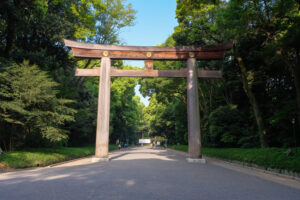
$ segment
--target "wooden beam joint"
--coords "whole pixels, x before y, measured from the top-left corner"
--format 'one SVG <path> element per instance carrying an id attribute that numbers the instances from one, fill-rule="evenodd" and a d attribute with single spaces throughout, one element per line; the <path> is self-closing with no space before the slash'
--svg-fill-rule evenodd
<path id="1" fill-rule="evenodd" d="M 153 60 L 147 60 L 143 61 L 145 62 L 145 69 L 149 70 L 153 70 Z"/>

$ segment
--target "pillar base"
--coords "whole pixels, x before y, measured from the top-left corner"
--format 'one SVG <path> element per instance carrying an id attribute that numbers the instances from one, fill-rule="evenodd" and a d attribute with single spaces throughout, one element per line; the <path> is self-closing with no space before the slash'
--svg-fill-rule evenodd
<path id="1" fill-rule="evenodd" d="M 93 162 L 107 162 L 111 159 L 107 158 L 101 158 L 93 157 L 91 161 L 91 162 L 95 163 Z"/>
<path id="2" fill-rule="evenodd" d="M 203 158 L 186 158 L 187 162 L 192 163 L 198 163 L 205 164 L 206 162 L 207 161 Z"/>

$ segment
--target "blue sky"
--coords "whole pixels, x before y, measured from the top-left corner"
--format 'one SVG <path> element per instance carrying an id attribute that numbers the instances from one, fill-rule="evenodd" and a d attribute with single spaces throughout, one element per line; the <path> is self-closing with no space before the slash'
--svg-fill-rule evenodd
<path id="1" fill-rule="evenodd" d="M 132 6 L 137 12 L 136 16 L 135 25 L 130 27 L 127 27 L 121 30 L 120 38 L 124 45 L 135 46 L 155 46 L 162 43 L 172 34 L 177 23 L 175 16 L 176 6 L 176 0 L 127 0 L 127 2 L 132 4 Z M 125 64 L 142 67 L 145 63 L 142 61 L 126 61 Z M 138 91 L 138 86 L 135 89 L 137 95 L 141 97 L 141 101 L 146 105 L 148 105 L 148 101 L 147 98 L 143 98 Z"/>

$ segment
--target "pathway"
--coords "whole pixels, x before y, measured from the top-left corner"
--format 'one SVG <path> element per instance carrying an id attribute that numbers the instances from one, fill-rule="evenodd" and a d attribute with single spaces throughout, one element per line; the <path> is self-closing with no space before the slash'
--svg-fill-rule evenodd
<path id="1" fill-rule="evenodd" d="M 203 200 L 210 199 L 235 200 L 233 199 L 250 200 L 273 200 L 300 199 L 300 183 L 299 181 L 268 175 L 218 162 L 209 159 L 208 164 L 189 163 L 185 160 L 186 154 L 170 150 L 154 149 L 142 147 L 117 151 L 113 151 L 110 155 L 111 161 L 107 162 L 91 163 L 89 158 L 84 159 L 52 167 L 41 168 L 4 173 L 0 174 L 0 199 L 7 200 L 12 199 L 16 200 L 20 199 L 24 200 L 29 199 L 90 199 L 136 199 L 140 200 L 145 199 L 192 199 Z"/>

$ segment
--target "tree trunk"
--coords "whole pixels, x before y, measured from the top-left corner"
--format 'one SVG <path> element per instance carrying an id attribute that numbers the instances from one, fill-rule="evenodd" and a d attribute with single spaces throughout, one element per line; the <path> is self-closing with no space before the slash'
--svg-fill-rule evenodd
<path id="1" fill-rule="evenodd" d="M 300 127 L 300 67 L 299 62 L 300 58 L 299 55 L 299 51 L 297 50 L 294 52 L 296 56 L 296 58 L 289 59 L 294 61 L 291 62 L 290 60 L 289 62 L 288 53 L 283 50 L 279 45 L 276 53 L 283 61 L 288 67 L 291 71 L 291 72 L 294 77 L 294 83 L 296 91 L 296 95 L 297 109 L 296 114 L 297 112 L 298 123 L 298 127 Z M 277 39 L 278 38 L 274 37 L 274 40 L 277 45 L 278 45 Z"/>
<path id="2" fill-rule="evenodd" d="M 10 53 L 12 49 L 14 40 L 15 38 L 15 19 L 13 14 L 9 12 L 11 11 L 9 10 L 7 14 L 7 21 L 6 36 L 5 41 L 6 39 L 6 45 L 4 51 L 4 57 L 8 58 L 10 57 Z"/>
<path id="3" fill-rule="evenodd" d="M 262 114 L 259 107 L 255 96 L 250 87 L 248 83 L 247 76 L 247 71 L 245 66 L 243 62 L 241 57 L 237 57 L 238 64 L 241 70 L 241 74 L 243 86 L 245 91 L 252 106 L 255 116 L 258 128 L 260 139 L 260 143 L 262 148 L 268 147 L 268 144 L 266 138 L 266 132 L 263 120 Z"/>
<path id="4" fill-rule="evenodd" d="M 298 56 L 293 60 L 295 60 L 295 64 L 294 62 L 290 62 L 286 53 L 280 48 L 279 49 L 276 53 L 279 57 L 280 56 L 283 61 L 289 68 L 291 72 L 294 77 L 294 82 L 296 93 L 296 97 L 297 109 L 296 114 L 297 112 L 298 126 L 299 128 L 300 126 L 300 73 L 299 56 Z M 299 55 L 299 53 L 297 50 L 294 54 Z"/>
<path id="5" fill-rule="evenodd" d="M 300 66 L 296 65 L 295 67 L 292 67 L 292 71 L 294 76 L 294 81 L 296 92 L 297 108 L 297 113 L 298 123 L 298 127 L 300 127 Z"/>

